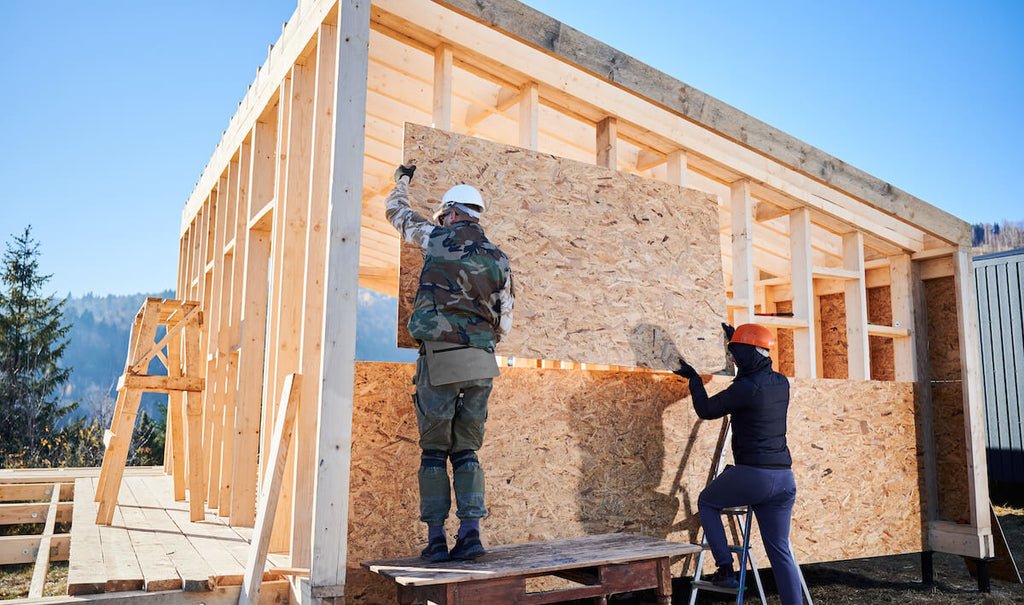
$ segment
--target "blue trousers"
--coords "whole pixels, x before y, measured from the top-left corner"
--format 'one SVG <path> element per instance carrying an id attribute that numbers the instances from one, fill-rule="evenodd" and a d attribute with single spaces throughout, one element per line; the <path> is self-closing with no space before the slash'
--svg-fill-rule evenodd
<path id="1" fill-rule="evenodd" d="M 731 565 L 733 561 L 721 516 L 721 509 L 749 505 L 753 510 L 772 569 L 783 605 L 800 605 L 802 601 L 798 570 L 790 550 L 789 537 L 792 509 L 795 501 L 796 489 L 794 475 L 790 469 L 765 469 L 751 466 L 737 465 L 728 468 L 701 493 L 698 500 L 698 509 L 703 529 L 716 564 L 720 566 Z"/>

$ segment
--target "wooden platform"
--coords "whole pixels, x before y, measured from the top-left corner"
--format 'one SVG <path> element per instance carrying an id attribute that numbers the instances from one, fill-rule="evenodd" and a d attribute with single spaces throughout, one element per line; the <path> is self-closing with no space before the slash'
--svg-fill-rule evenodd
<path id="1" fill-rule="evenodd" d="M 669 603 L 671 593 L 670 558 L 700 551 L 700 545 L 676 543 L 637 534 L 616 533 L 530 543 L 489 547 L 486 555 L 473 561 L 455 561 L 430 564 L 415 556 L 395 559 L 362 562 L 363 566 L 394 581 L 398 586 L 398 602 L 403 605 L 425 598 L 442 605 L 489 603 L 522 604 L 554 603 L 571 599 L 592 598 L 602 604 L 608 595 L 638 590 L 656 589 L 660 603 Z M 550 576 L 571 580 L 577 586 L 556 590 L 528 592 L 527 579 Z"/>
<path id="2" fill-rule="evenodd" d="M 207 592 L 223 586 L 236 586 L 241 584 L 248 553 L 250 529 L 232 527 L 210 510 L 203 521 L 190 522 L 188 502 L 174 502 L 171 476 L 125 476 L 111 526 L 96 525 L 95 478 L 75 479 L 75 486 L 68 580 L 68 595 L 139 591 L 152 592 L 174 590 L 190 592 Z M 265 580 L 277 579 L 269 574 Z"/>

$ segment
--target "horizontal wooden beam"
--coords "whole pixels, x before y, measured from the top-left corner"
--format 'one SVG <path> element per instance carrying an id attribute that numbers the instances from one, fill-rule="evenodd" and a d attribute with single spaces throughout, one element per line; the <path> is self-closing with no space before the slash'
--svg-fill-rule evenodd
<path id="1" fill-rule="evenodd" d="M 835 279 L 851 281 L 862 279 L 863 275 L 859 271 L 839 268 L 814 266 L 812 270 L 812 276 L 816 279 Z"/>
<path id="2" fill-rule="evenodd" d="M 162 392 L 166 393 L 183 391 L 190 392 L 203 392 L 205 380 L 197 377 L 175 376 L 152 376 L 128 374 L 120 376 L 117 386 L 118 391 L 124 388 L 135 389 L 151 392 Z"/>
<path id="3" fill-rule="evenodd" d="M 18 535 L 14 536 L 0 536 L 0 565 L 28 563 L 35 562 L 39 545 L 42 539 L 41 535 Z M 50 561 L 68 561 L 70 550 L 70 533 L 52 535 L 50 543 Z"/>
<path id="4" fill-rule="evenodd" d="M 47 500 L 51 497 L 52 491 L 52 485 L 42 484 L 0 484 L 0 502 L 34 501 L 43 500 Z M 61 500 L 72 499 L 74 492 L 74 487 L 73 483 L 61 484 Z"/>
<path id="5" fill-rule="evenodd" d="M 35 524 L 44 523 L 49 505 L 41 502 L 33 502 L 31 503 L 0 503 L 0 525 Z M 57 507 L 56 522 L 71 522 L 72 516 L 73 502 L 61 502 Z"/>
<path id="6" fill-rule="evenodd" d="M 872 336 L 888 337 L 893 338 L 910 337 L 910 330 L 907 328 L 886 326 L 882 325 L 868 324 L 867 329 L 869 335 Z"/>

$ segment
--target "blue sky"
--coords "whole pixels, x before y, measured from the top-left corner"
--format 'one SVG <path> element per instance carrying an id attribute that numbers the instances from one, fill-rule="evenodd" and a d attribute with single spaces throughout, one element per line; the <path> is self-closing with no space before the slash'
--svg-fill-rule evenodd
<path id="1" fill-rule="evenodd" d="M 28 2 L 0 1 L 0 236 L 5 242 L 30 223 L 41 246 L 41 271 L 53 274 L 49 289 L 58 294 L 154 292 L 174 287 L 181 210 L 235 109 L 295 6 L 294 0 Z M 530 5 L 677 78 L 969 222 L 1024 220 L 1024 195 L 1017 181 L 1024 171 L 1024 2 L 866 1 L 851 3 L 793 0 L 785 2 L 728 1 L 715 2 L 590 0 L 527 0 Z"/>

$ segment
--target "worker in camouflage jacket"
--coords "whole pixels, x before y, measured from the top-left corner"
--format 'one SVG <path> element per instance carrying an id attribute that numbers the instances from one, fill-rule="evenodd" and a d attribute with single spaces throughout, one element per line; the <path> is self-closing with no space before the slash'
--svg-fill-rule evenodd
<path id="1" fill-rule="evenodd" d="M 480 539 L 479 520 L 486 515 L 483 472 L 476 453 L 482 445 L 489 395 L 498 369 L 494 354 L 495 346 L 511 328 L 514 297 L 509 258 L 486 237 L 478 219 L 487 206 L 477 189 L 463 183 L 453 187 L 445 193 L 432 221 L 411 209 L 407 191 L 416 166 L 400 166 L 395 173 L 396 184 L 386 200 L 386 217 L 405 240 L 419 246 L 425 256 L 408 328 L 421 347 L 416 367 L 414 404 L 420 436 L 421 462 L 418 473 L 421 521 L 428 525 L 428 544 L 420 556 L 431 561 L 476 558 L 486 553 Z M 453 488 L 460 525 L 455 545 L 448 551 L 444 525 L 450 509 Z M 453 471 L 450 484 L 447 468 L 449 458 Z"/>

